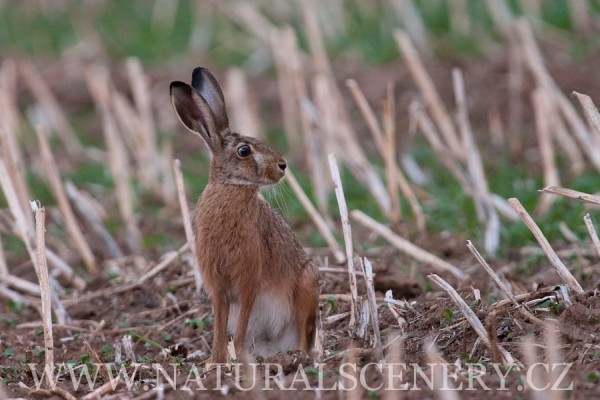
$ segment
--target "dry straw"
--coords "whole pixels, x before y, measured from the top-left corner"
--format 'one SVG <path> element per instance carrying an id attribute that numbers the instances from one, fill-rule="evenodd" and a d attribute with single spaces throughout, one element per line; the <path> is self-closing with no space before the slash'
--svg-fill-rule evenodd
<path id="1" fill-rule="evenodd" d="M 393 34 L 410 71 L 422 94 L 426 104 L 448 146 L 453 154 L 457 159 L 463 159 L 464 157 L 460 141 L 452 120 L 435 87 L 408 35 L 403 30 L 398 30 Z"/>
<path id="2" fill-rule="evenodd" d="M 589 125 L 592 129 L 592 134 L 596 143 L 600 143 L 600 115 L 592 99 L 587 95 L 575 91 L 571 93 L 580 103 L 582 107 Z"/>
<path id="3" fill-rule="evenodd" d="M 471 179 L 473 191 L 473 197 L 478 215 L 481 221 L 485 221 L 486 226 L 485 231 L 485 250 L 492 255 L 496 253 L 500 243 L 500 223 L 498 215 L 494 207 L 485 175 L 482 159 L 472 131 L 468 115 L 467 102 L 462 72 L 458 69 L 453 69 L 453 80 L 455 97 L 458 109 L 457 117 L 459 129 L 460 130 L 464 152 L 463 158 L 466 160 L 468 172 Z"/>
<path id="4" fill-rule="evenodd" d="M 522 19 L 515 23 L 516 30 L 515 30 L 520 42 L 520 47 L 523 57 L 535 80 L 538 87 L 544 88 L 547 94 L 556 105 L 559 114 L 566 122 L 578 142 L 582 150 L 596 169 L 600 170 L 600 143 L 596 136 L 592 136 L 573 106 L 562 92 L 558 88 L 544 65 L 543 58 L 535 40 L 531 27 L 526 20 Z"/>
<path id="5" fill-rule="evenodd" d="M 16 93 L 17 75 L 16 66 L 14 62 L 10 60 L 4 60 L 0 69 L 0 114 L 2 117 L 0 120 L 0 149 L 2 157 L 5 162 L 16 192 L 20 204 L 26 205 L 31 198 L 26 182 L 25 174 L 26 170 L 21 149 L 19 145 L 20 119 Z M 33 218 L 32 214 L 27 212 L 25 216 L 30 226 L 33 226 Z"/>
<path id="6" fill-rule="evenodd" d="M 563 197 L 578 200 L 598 206 L 600 206 L 600 196 L 598 196 L 566 188 L 555 186 L 549 186 L 542 189 L 542 192 L 549 193 Z"/>
<path id="7" fill-rule="evenodd" d="M 575 278 L 561 260 L 553 249 L 548 241 L 532 218 L 516 198 L 509 199 L 509 203 L 518 214 L 533 234 L 554 268 L 561 278 L 571 289 L 577 293 L 583 293 L 584 291 Z"/>
<path id="8" fill-rule="evenodd" d="M 395 120 L 396 110 L 394 94 L 394 87 L 392 82 L 388 82 L 386 98 L 383 103 L 383 119 L 385 150 L 382 155 L 384 160 L 388 194 L 390 198 L 391 206 L 389 216 L 392 223 L 396 225 L 400 223 L 401 216 L 400 201 L 397 182 L 400 172 L 396 160 L 396 127 Z M 405 178 L 401 179 L 406 182 Z"/>
<path id="9" fill-rule="evenodd" d="M 319 213 L 301 187 L 292 171 L 288 169 L 285 176 L 287 181 L 298 199 L 304 208 L 333 253 L 335 259 L 337 263 L 343 263 L 346 259 L 334 235 L 324 219 Z"/>
<path id="10" fill-rule="evenodd" d="M 390 218 L 392 222 L 398 222 L 400 218 L 399 207 L 399 201 L 395 185 L 396 183 L 408 201 L 415 218 L 417 229 L 422 232 L 425 230 L 425 217 L 422 208 L 414 191 L 402 171 L 398 166 L 396 162 L 396 140 L 395 136 L 396 130 L 394 118 L 395 114 L 395 107 L 393 97 L 393 90 L 391 84 L 388 84 L 387 97 L 385 102 L 383 119 L 385 128 L 383 131 L 374 112 L 356 81 L 352 79 L 346 80 L 346 85 L 350 91 L 368 127 L 372 137 L 380 154 L 383 158 L 386 166 L 386 173 L 388 188 L 388 192 L 392 202 L 392 209 L 390 212 Z"/>
<path id="11" fill-rule="evenodd" d="M 227 71 L 225 90 L 226 94 L 225 96 L 228 100 L 228 110 L 230 126 L 236 131 L 243 132 L 243 135 L 258 138 L 263 138 L 262 128 L 256 107 L 255 97 L 249 88 L 247 78 L 245 72 L 239 68 L 232 68 Z"/>
<path id="12" fill-rule="evenodd" d="M 80 228 L 66 193 L 53 155 L 44 130 L 41 126 L 36 126 L 36 130 L 37 138 L 39 143 L 41 156 L 45 171 L 55 198 L 57 201 L 65 222 L 66 229 L 74 243 L 89 271 L 93 276 L 99 273 L 95 258 Z"/>
<path id="13" fill-rule="evenodd" d="M 436 394 L 436 398 L 443 400 L 459 400 L 458 392 L 451 381 L 450 377 L 445 370 L 450 365 L 441 355 L 437 349 L 437 344 L 431 340 L 427 340 L 423 345 L 426 355 L 427 363 L 431 371 L 431 379 L 432 387 Z"/>
<path id="14" fill-rule="evenodd" d="M 137 224 L 137 220 L 134 210 L 134 199 L 130 182 L 131 178 L 128 158 L 125 147 L 117 128 L 116 122 L 110 108 L 111 91 L 107 69 L 96 68 L 87 72 L 87 81 L 94 100 L 102 114 L 103 132 L 107 150 L 107 159 L 114 181 L 119 210 L 124 222 L 126 233 L 126 241 L 130 250 L 134 254 L 141 254 L 142 236 Z M 122 108 L 116 107 L 117 110 Z"/>
<path id="15" fill-rule="evenodd" d="M 156 128 L 154 122 L 154 116 L 150 94 L 148 77 L 144 72 L 139 59 L 133 57 L 126 60 L 126 68 L 133 96 L 135 111 L 126 117 L 130 119 L 135 118 L 135 128 L 129 133 L 138 137 L 138 146 L 132 148 L 132 153 L 137 153 L 138 167 L 137 174 L 140 178 L 140 182 L 144 187 L 162 197 L 165 204 L 175 204 L 175 192 L 163 190 L 164 185 L 172 187 L 169 182 L 172 176 L 170 166 L 166 166 L 165 170 L 160 169 L 161 163 L 155 161 L 159 159 L 159 152 L 157 148 Z"/>
<path id="16" fill-rule="evenodd" d="M 70 180 L 65 183 L 66 193 L 77 213 L 91 229 L 108 255 L 112 258 L 117 259 L 125 257 L 117 242 L 103 224 L 101 214 L 100 216 L 96 206 L 88 195 L 84 195 Z"/>
<path id="17" fill-rule="evenodd" d="M 383 362 L 383 353 L 379 323 L 378 312 L 374 286 L 373 266 L 370 261 L 365 257 L 360 261 L 363 267 L 367 292 L 368 305 L 371 317 L 372 326 L 374 337 L 374 347 L 377 353 L 377 359 L 381 362 Z"/>
<path id="18" fill-rule="evenodd" d="M 36 202 L 32 202 L 31 205 L 32 210 L 35 214 L 36 230 L 36 247 L 37 257 L 36 262 L 37 268 L 36 270 L 40 287 L 41 295 L 41 308 L 44 337 L 45 364 L 50 371 L 54 371 L 54 346 L 52 322 L 52 314 L 51 291 L 48 274 L 48 268 L 46 260 L 45 231 L 45 209 Z M 46 375 L 47 383 L 49 387 L 54 388 L 56 384 L 54 380 L 53 373 Z"/>
<path id="19" fill-rule="evenodd" d="M 480 264 L 501 290 L 505 295 L 519 310 L 526 318 L 527 320 L 536 322 L 541 324 L 541 321 L 531 313 L 531 312 L 526 306 L 522 306 L 517 300 L 510 288 L 509 285 L 502 281 L 496 273 L 489 265 L 481 255 L 475 247 L 470 240 L 467 243 L 467 247 L 476 258 Z"/>
<path id="20" fill-rule="evenodd" d="M 536 88 L 532 95 L 535 115 L 536 127 L 544 174 L 544 184 L 547 186 L 555 185 L 560 186 L 560 179 L 558 169 L 555 160 L 550 121 L 547 116 L 552 114 L 552 110 L 549 99 L 550 95 L 544 88 Z M 543 214 L 549 210 L 555 197 L 543 193 L 540 199 L 536 210 L 538 214 Z"/>
<path id="21" fill-rule="evenodd" d="M 181 169 L 181 162 L 177 159 L 173 161 L 173 167 L 179 202 L 182 215 L 183 223 L 187 241 L 189 247 L 192 255 L 191 260 L 193 273 L 196 285 L 196 293 L 200 294 L 203 284 L 203 280 L 200 271 L 200 266 L 198 263 L 197 253 L 195 236 L 192 227 L 191 220 L 184 183 L 183 176 Z"/>
<path id="22" fill-rule="evenodd" d="M 298 87 L 307 87 L 302 75 L 294 29 L 286 25 L 283 29 L 272 31 L 270 37 L 270 43 L 273 54 L 275 66 L 277 74 L 278 91 L 281 104 L 281 109 L 284 128 L 288 146 L 293 154 L 295 155 L 300 146 L 299 122 L 300 118 L 299 103 L 300 95 L 297 91 Z M 295 80 L 299 80 L 300 86 L 298 84 Z"/>
<path id="23" fill-rule="evenodd" d="M 593 224 L 589 213 L 587 213 L 584 217 L 584 222 L 592 240 L 592 242 L 597 253 L 600 257 L 600 240 Z"/>
<path id="24" fill-rule="evenodd" d="M 19 65 L 19 70 L 23 78 L 23 80 L 45 111 L 46 115 L 49 119 L 54 131 L 60 139 L 69 155 L 74 158 L 77 158 L 83 154 L 83 150 L 73 128 L 57 100 L 31 60 L 23 59 Z"/>
<path id="25" fill-rule="evenodd" d="M 429 280 L 430 280 L 448 293 L 451 298 L 472 327 L 481 339 L 484 344 L 493 351 L 499 351 L 502 357 L 502 363 L 506 365 L 514 364 L 515 362 L 511 354 L 499 345 L 493 348 L 488 333 L 479 319 L 474 312 L 459 295 L 453 287 L 437 275 L 435 273 L 427 276 Z"/>
<path id="26" fill-rule="evenodd" d="M 392 0 L 391 4 L 403 25 L 406 31 L 415 42 L 421 53 L 426 55 L 430 55 L 431 49 L 429 34 L 416 4 L 414 0 Z"/>
<path id="27" fill-rule="evenodd" d="M 399 250 L 418 261 L 431 265 L 434 268 L 441 272 L 446 272 L 452 274 L 456 279 L 463 280 L 467 277 L 460 269 L 417 246 L 405 239 L 392 232 L 388 227 L 379 223 L 359 210 L 353 210 L 350 214 L 351 217 L 362 225 L 366 227 L 381 236 Z"/>
<path id="28" fill-rule="evenodd" d="M 334 184 L 335 192 L 338 204 L 344 237 L 349 281 L 351 296 L 351 313 L 349 327 L 351 332 L 354 332 L 356 325 L 356 319 L 358 314 L 357 309 L 358 303 L 357 299 L 358 295 L 356 279 L 356 274 L 354 262 L 354 255 L 351 228 L 348 215 L 348 211 L 340 175 L 338 165 L 334 154 L 329 154 L 329 162 L 331 174 Z"/>

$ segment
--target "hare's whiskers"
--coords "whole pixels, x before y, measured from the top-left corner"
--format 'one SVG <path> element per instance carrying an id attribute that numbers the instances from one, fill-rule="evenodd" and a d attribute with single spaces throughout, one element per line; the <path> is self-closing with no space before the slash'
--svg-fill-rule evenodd
<path id="1" fill-rule="evenodd" d="M 277 183 L 279 184 L 268 187 L 269 202 L 274 205 L 275 208 L 283 215 L 286 220 L 289 220 L 290 214 L 289 209 L 285 200 L 281 197 L 282 191 L 282 183 Z"/>

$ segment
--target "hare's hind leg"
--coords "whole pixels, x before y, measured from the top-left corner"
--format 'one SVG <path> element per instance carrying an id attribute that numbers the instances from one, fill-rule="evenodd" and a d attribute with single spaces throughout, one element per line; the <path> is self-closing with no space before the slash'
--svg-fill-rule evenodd
<path id="1" fill-rule="evenodd" d="M 313 347 L 316 322 L 316 315 L 318 307 L 318 274 L 315 265 L 308 265 L 302 272 L 297 282 L 295 293 L 294 304 L 295 316 L 298 333 L 298 348 L 308 353 Z"/>
<path id="2" fill-rule="evenodd" d="M 214 292 L 212 296 L 212 300 L 214 313 L 214 331 L 211 357 L 209 363 L 225 363 L 227 360 L 227 344 L 228 340 L 227 331 L 227 325 L 230 306 L 229 299 L 225 293 Z"/>

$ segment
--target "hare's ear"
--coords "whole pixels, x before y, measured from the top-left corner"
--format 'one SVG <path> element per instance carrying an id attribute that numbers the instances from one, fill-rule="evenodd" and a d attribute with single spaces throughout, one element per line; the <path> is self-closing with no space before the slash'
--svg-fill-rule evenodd
<path id="1" fill-rule="evenodd" d="M 206 142 L 212 150 L 219 141 L 219 130 L 216 123 L 216 119 L 214 114 L 206 100 L 193 88 L 187 84 L 179 81 L 175 81 L 170 84 L 170 90 L 171 100 L 177 114 L 184 125 L 190 130 L 201 135 Z"/>
<path id="2" fill-rule="evenodd" d="M 211 72 L 204 68 L 198 67 L 194 69 L 192 76 L 192 87 L 197 90 L 206 101 L 210 107 L 214 114 L 216 127 L 219 132 L 228 127 L 228 119 L 224 97 L 223 93 L 218 82 Z"/>

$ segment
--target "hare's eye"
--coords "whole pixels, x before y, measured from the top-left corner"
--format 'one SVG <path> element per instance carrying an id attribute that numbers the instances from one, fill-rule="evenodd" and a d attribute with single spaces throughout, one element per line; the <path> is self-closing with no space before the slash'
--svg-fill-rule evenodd
<path id="1" fill-rule="evenodd" d="M 237 153 L 240 157 L 244 158 L 250 155 L 251 151 L 251 148 L 247 145 L 242 145 L 237 149 Z"/>

